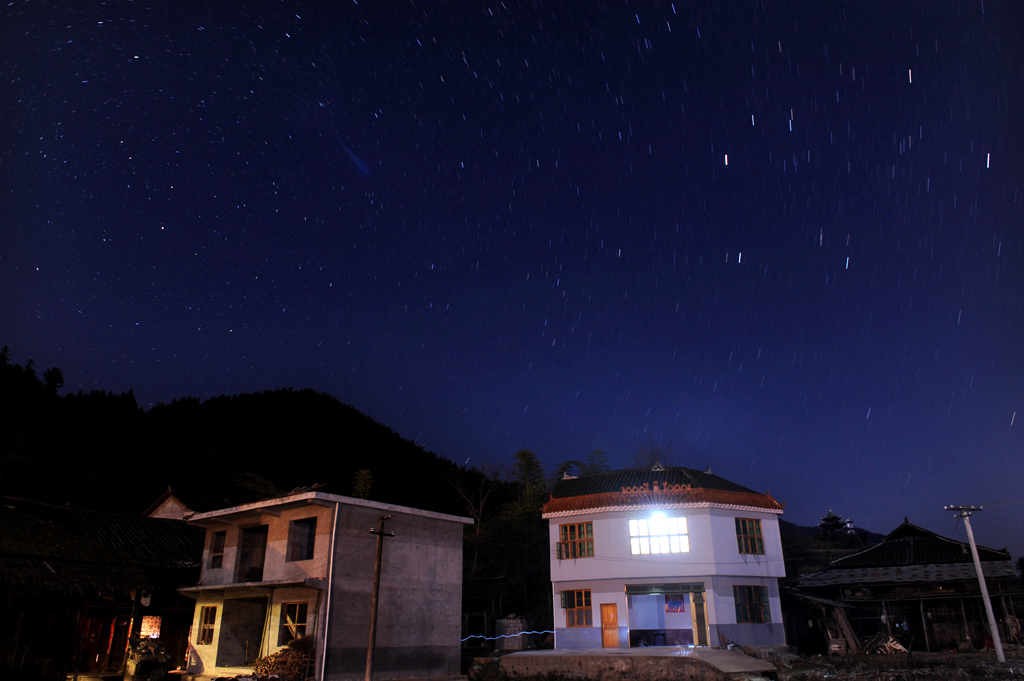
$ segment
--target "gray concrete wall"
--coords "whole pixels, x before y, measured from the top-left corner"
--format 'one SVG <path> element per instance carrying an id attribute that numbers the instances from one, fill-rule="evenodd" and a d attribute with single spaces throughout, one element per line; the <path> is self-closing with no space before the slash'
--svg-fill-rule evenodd
<path id="1" fill-rule="evenodd" d="M 423 678 L 458 675 L 460 665 L 461 593 L 463 524 L 434 518 L 392 512 L 393 517 L 385 524 L 385 531 L 395 531 L 395 536 L 384 539 L 374 670 L 374 679 Z M 381 512 L 375 509 L 342 505 L 340 509 L 334 551 L 335 563 L 332 587 L 326 680 L 363 679 L 366 660 L 370 618 L 372 583 L 377 538 L 368 531 L 377 526 Z"/>

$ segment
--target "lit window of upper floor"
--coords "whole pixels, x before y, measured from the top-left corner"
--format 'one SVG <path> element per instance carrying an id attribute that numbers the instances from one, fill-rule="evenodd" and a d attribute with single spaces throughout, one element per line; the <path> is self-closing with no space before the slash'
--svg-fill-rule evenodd
<path id="1" fill-rule="evenodd" d="M 630 554 L 637 555 L 680 553 L 686 553 L 690 551 L 687 522 L 686 517 L 667 517 L 663 514 L 657 513 L 648 518 L 628 520 L 630 539 Z"/>

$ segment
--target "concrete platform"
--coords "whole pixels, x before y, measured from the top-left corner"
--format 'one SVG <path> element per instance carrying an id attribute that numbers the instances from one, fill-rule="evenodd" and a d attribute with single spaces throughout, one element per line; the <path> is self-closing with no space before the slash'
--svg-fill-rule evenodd
<path id="1" fill-rule="evenodd" d="M 551 674 L 566 678 L 593 681 L 615 681 L 627 679 L 634 681 L 666 681 L 670 679 L 691 679 L 695 681 L 722 681 L 739 678 L 776 678 L 777 668 L 769 662 L 749 656 L 740 651 L 686 646 L 670 646 L 623 649 L 569 650 L 546 650 L 517 652 L 501 657 L 498 662 L 500 669 L 510 677 L 522 677 Z"/>

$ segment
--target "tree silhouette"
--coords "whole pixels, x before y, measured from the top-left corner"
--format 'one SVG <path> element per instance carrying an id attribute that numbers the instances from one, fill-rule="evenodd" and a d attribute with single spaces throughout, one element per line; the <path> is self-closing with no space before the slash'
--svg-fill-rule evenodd
<path id="1" fill-rule="evenodd" d="M 633 467 L 640 469 L 650 470 L 657 466 L 670 467 L 674 465 L 674 458 L 672 454 L 672 442 L 659 442 L 652 434 L 648 433 L 647 438 L 639 444 L 632 460 Z"/>
<path id="2" fill-rule="evenodd" d="M 514 467 L 516 480 L 524 487 L 530 487 L 538 485 L 544 486 L 544 473 L 543 468 L 536 454 L 530 450 L 523 449 L 516 452 L 514 456 Z"/>
<path id="3" fill-rule="evenodd" d="M 609 471 L 608 455 L 599 448 L 591 452 L 587 457 L 586 461 L 581 467 L 581 473 L 584 475 L 595 475 Z"/>
<path id="4" fill-rule="evenodd" d="M 351 496 L 355 498 L 369 499 L 371 490 L 373 485 L 373 478 L 372 471 L 368 469 L 360 469 L 356 471 L 353 482 L 353 486 Z"/>
<path id="5" fill-rule="evenodd" d="M 56 367 L 52 367 L 43 373 L 43 380 L 47 388 L 56 394 L 57 391 L 64 386 L 65 380 L 62 371 Z"/>

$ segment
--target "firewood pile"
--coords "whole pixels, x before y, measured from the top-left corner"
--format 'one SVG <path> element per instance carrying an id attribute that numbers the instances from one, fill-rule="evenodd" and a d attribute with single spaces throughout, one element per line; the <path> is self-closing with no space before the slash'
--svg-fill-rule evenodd
<path id="1" fill-rule="evenodd" d="M 908 651 L 893 637 L 883 633 L 877 633 L 863 643 L 863 652 L 870 654 L 888 654 L 907 653 Z"/>
<path id="2" fill-rule="evenodd" d="M 271 677 L 285 681 L 302 681 L 313 674 L 313 664 L 308 654 L 289 648 L 285 648 L 274 654 L 255 660 L 253 664 L 254 675 L 261 677 Z"/>

